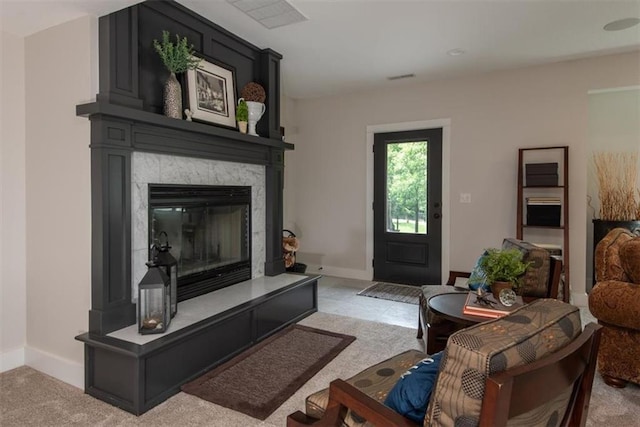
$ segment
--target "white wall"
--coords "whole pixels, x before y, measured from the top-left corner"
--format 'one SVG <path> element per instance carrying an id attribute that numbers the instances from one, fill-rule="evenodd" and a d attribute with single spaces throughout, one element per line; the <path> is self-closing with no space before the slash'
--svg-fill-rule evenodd
<path id="1" fill-rule="evenodd" d="M 444 173 L 450 174 L 451 211 L 443 213 L 450 216 L 450 269 L 469 270 L 484 247 L 499 246 L 504 237 L 516 235 L 516 195 L 517 149 L 522 147 L 566 145 L 570 146 L 570 257 L 572 294 L 576 303 L 585 303 L 586 219 L 585 213 L 588 111 L 588 90 L 635 85 L 640 82 L 640 54 L 631 53 L 486 74 L 425 84 L 385 86 L 377 90 L 295 102 L 297 134 L 286 140 L 296 144 L 295 151 L 286 153 L 287 223 L 296 225 L 302 241 L 298 259 L 315 267 L 322 266 L 325 273 L 351 272 L 353 276 L 363 277 L 367 271 L 365 222 L 371 207 L 367 206 L 366 157 L 366 126 L 371 125 L 438 119 L 451 119 L 450 166 Z M 472 204 L 458 204 L 459 193 L 472 193 Z"/>
<path id="2" fill-rule="evenodd" d="M 0 157 L 0 372 L 20 366 L 24 364 L 24 350 L 26 342 L 26 259 L 25 236 L 26 223 L 25 216 L 26 207 L 25 200 L 25 62 L 23 39 L 1 31 L 2 58 L 0 95 L 1 105 L 0 124 L 1 134 Z"/>
<path id="3" fill-rule="evenodd" d="M 26 63 L 26 183 L 27 302 L 27 332 L 28 342 L 26 364 L 79 387 L 83 387 L 83 345 L 73 337 L 87 329 L 90 298 L 91 238 L 89 120 L 75 116 L 75 106 L 94 97 L 96 92 L 95 77 L 97 22 L 95 18 L 84 17 L 27 37 L 25 41 Z"/>

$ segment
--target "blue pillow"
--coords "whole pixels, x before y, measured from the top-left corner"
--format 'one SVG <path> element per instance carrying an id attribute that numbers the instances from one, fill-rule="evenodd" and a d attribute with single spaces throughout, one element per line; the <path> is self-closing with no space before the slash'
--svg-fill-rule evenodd
<path id="1" fill-rule="evenodd" d="M 424 420 L 432 389 L 435 383 L 442 356 L 442 352 L 440 352 L 422 360 L 403 374 L 391 390 L 384 402 L 384 404 L 399 413 L 417 423 L 422 424 Z"/>
<path id="2" fill-rule="evenodd" d="M 479 288 L 483 288 L 484 290 L 489 291 L 490 289 L 489 285 L 487 282 L 486 274 L 481 266 L 481 262 L 483 258 L 487 255 L 486 249 L 478 259 L 471 273 L 467 283 L 470 290 L 475 291 Z"/>

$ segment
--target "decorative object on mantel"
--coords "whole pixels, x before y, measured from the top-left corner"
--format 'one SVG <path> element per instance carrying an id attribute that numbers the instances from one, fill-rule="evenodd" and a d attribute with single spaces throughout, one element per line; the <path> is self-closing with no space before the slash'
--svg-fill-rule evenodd
<path id="1" fill-rule="evenodd" d="M 170 279 L 170 317 L 173 318 L 177 312 L 177 261 L 170 253 L 171 246 L 169 245 L 168 236 L 164 230 L 159 233 L 159 239 L 164 235 L 165 243 L 163 244 L 154 244 L 152 250 L 154 253 L 155 264 L 159 267 L 164 270 L 167 275 Z"/>
<path id="2" fill-rule="evenodd" d="M 601 220 L 610 221 L 627 221 L 640 220 L 640 189 L 637 182 L 638 172 L 638 152 L 613 153 L 609 152 L 595 152 L 593 156 L 596 176 L 599 188 L 600 207 L 599 212 Z"/>
<path id="3" fill-rule="evenodd" d="M 243 98 L 239 98 L 236 110 L 236 118 L 238 126 L 240 133 L 246 134 L 247 132 L 248 112 L 248 108 L 246 102 Z"/>
<path id="4" fill-rule="evenodd" d="M 148 269 L 138 286 L 138 329 L 140 334 L 153 334 L 164 333 L 168 328 L 171 321 L 170 310 L 170 277 L 156 264 L 157 258 L 147 263 Z"/>
<path id="5" fill-rule="evenodd" d="M 188 97 L 189 106 L 193 119 L 206 121 L 212 123 L 234 128 L 236 124 L 235 111 L 235 88 L 233 71 L 214 64 L 203 59 L 197 67 L 187 72 Z"/>
<path id="6" fill-rule="evenodd" d="M 200 62 L 199 58 L 193 56 L 194 50 L 192 45 L 188 45 L 187 38 L 185 37 L 181 39 L 179 35 L 176 35 L 176 43 L 170 42 L 170 36 L 168 31 L 163 31 L 162 40 L 162 44 L 156 40 L 153 41 L 154 47 L 158 53 L 170 74 L 164 85 L 164 112 L 165 116 L 178 119 L 182 119 L 182 91 L 179 83 L 176 77 L 176 73 L 182 73 L 188 70 L 195 69 Z"/>
<path id="7" fill-rule="evenodd" d="M 184 112 L 186 119 L 186 121 L 192 121 L 192 118 L 193 114 L 189 109 L 185 109 Z"/>
<path id="8" fill-rule="evenodd" d="M 262 103 L 266 100 L 266 93 L 263 87 L 259 84 L 255 82 L 250 82 L 245 85 L 241 91 L 241 97 L 247 101 Z"/>
<path id="9" fill-rule="evenodd" d="M 266 94 L 264 88 L 259 84 L 255 82 L 251 82 L 246 84 L 241 91 L 241 97 L 246 101 L 248 109 L 248 124 L 249 130 L 247 134 L 257 136 L 256 129 L 256 125 L 263 115 L 266 110 L 264 102 L 266 98 Z"/>

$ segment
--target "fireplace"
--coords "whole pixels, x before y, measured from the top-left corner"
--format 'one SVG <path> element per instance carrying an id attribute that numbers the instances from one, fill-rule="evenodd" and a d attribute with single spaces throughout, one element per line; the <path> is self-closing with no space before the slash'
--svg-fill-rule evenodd
<path id="1" fill-rule="evenodd" d="M 163 243 L 164 237 L 160 234 L 165 232 L 172 247 L 171 252 L 177 261 L 178 289 L 177 296 L 178 302 L 210 292 L 251 278 L 251 186 L 237 186 L 176 185 L 149 184 L 149 245 Z"/>

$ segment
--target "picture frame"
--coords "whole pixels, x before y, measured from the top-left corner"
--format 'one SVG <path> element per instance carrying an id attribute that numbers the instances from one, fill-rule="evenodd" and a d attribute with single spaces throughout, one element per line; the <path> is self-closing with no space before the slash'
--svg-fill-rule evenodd
<path id="1" fill-rule="evenodd" d="M 188 101 L 188 107 L 194 119 L 234 128 L 236 127 L 235 112 L 235 77 L 233 71 L 214 64 L 202 58 L 200 63 L 196 69 L 187 71 Z"/>

